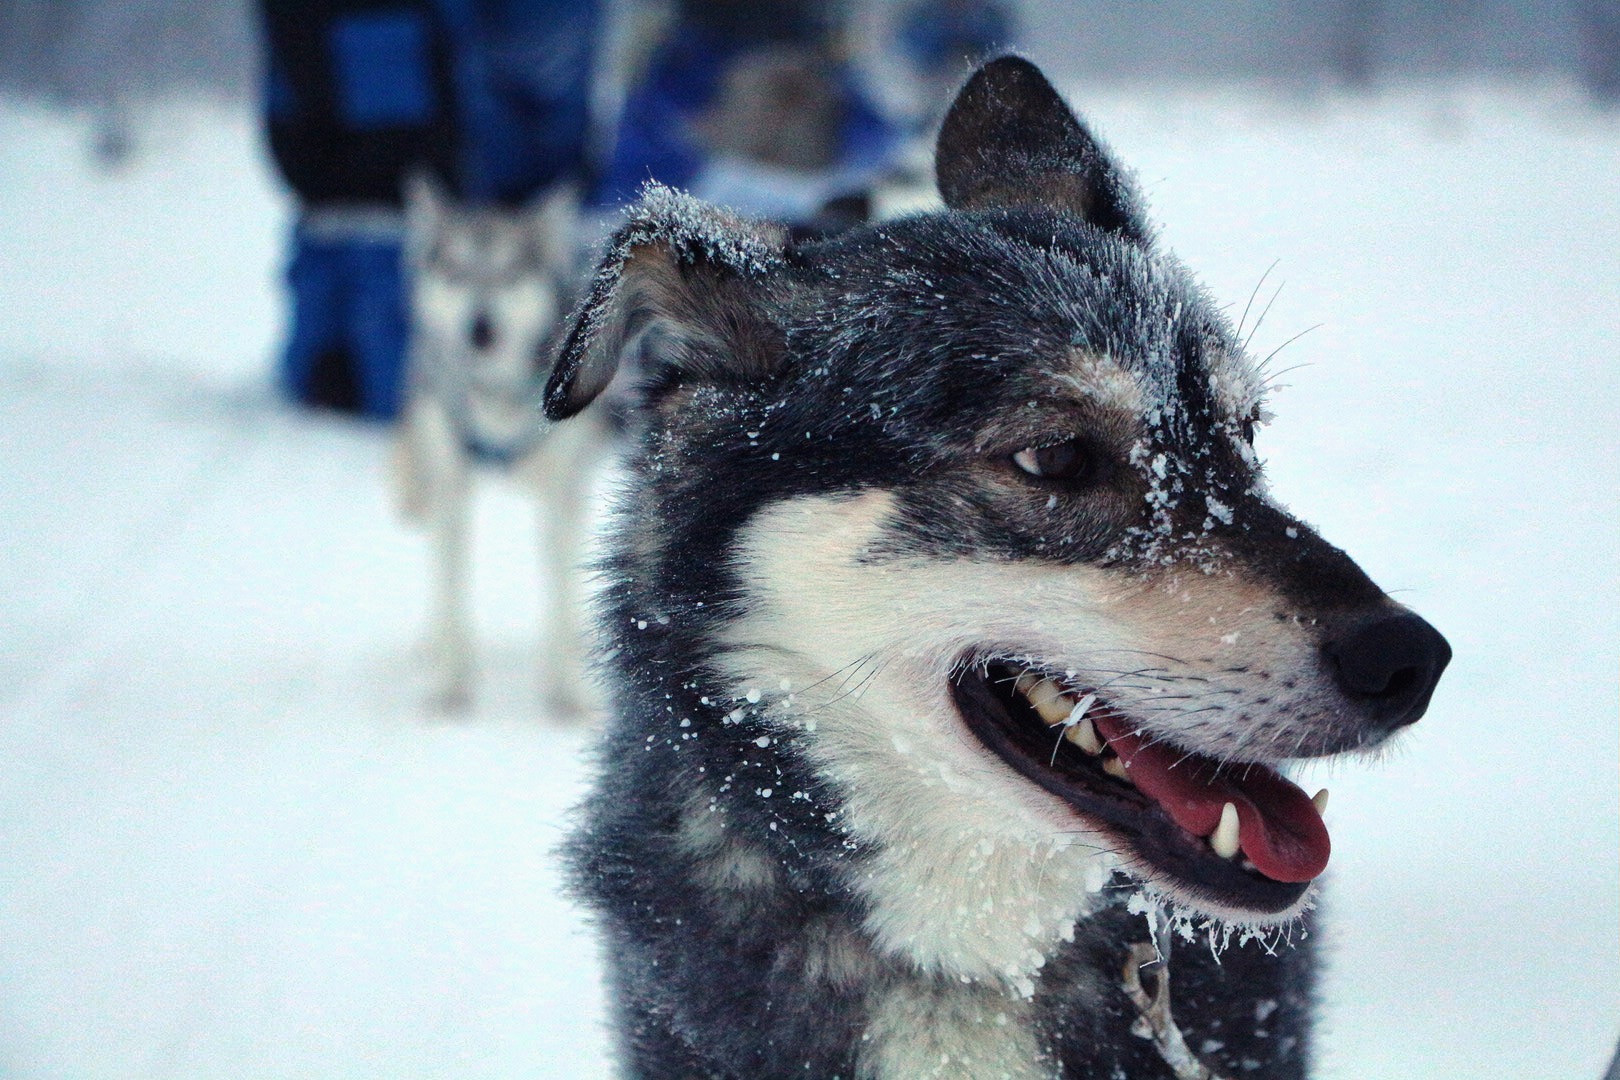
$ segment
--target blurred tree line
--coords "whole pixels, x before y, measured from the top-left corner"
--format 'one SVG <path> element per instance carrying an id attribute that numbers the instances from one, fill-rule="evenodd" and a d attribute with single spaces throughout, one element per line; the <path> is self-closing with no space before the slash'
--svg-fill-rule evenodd
<path id="1" fill-rule="evenodd" d="M 91 145 L 93 156 L 108 168 L 124 163 L 135 147 L 137 112 L 160 101 L 183 97 L 241 103 L 257 97 L 259 76 L 257 29 L 251 0 L 0 0 L 0 94 L 49 104 L 85 114 L 93 126 Z"/>
<path id="2" fill-rule="evenodd" d="M 1291 4 L 1275 0 L 1229 0 L 1169 5 L 1146 0 L 1078 0 L 1066 3 L 1024 0 L 1025 25 L 1035 58 L 1074 76 L 1113 80 L 1182 80 L 1196 82 L 1261 79 L 1287 85 L 1335 84 L 1361 88 L 1412 77 L 1565 75 L 1578 78 L 1598 100 L 1620 103 L 1620 0 L 1322 0 L 1313 4 Z"/>
<path id="3" fill-rule="evenodd" d="M 175 94 L 241 100 L 256 91 L 258 69 L 256 30 L 252 0 L 0 0 L 0 91 L 72 106 L 100 107 L 108 101 L 152 99 Z"/>
<path id="4" fill-rule="evenodd" d="M 1113 81 L 1135 80 L 1204 82 L 1259 78 L 1287 84 L 1333 83 L 1361 87 L 1408 76 L 1558 74 L 1576 77 L 1600 100 L 1620 103 L 1620 0 L 1330 0 L 1304 5 L 1272 0 L 1224 0 L 1171 4 L 1150 0 L 1018 0 L 1024 43 L 1031 56 L 1061 77 Z M 138 105 L 171 96 L 201 96 L 231 101 L 250 101 L 258 92 L 260 65 L 252 0 L 0 0 L 0 93 L 46 101 L 115 118 Z M 899 0 L 868 0 L 876 21 Z M 611 7 L 647 7 L 639 0 L 611 0 Z"/>

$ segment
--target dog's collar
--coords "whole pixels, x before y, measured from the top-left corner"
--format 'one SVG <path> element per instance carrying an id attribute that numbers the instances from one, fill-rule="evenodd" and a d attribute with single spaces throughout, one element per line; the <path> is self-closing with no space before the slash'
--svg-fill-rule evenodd
<path id="1" fill-rule="evenodd" d="M 528 454 L 539 443 L 543 430 L 540 426 L 544 419 L 537 416 L 538 421 L 535 427 L 521 439 L 511 443 L 497 444 L 479 439 L 475 433 L 465 426 L 457 425 L 463 447 L 475 462 L 508 467 Z"/>

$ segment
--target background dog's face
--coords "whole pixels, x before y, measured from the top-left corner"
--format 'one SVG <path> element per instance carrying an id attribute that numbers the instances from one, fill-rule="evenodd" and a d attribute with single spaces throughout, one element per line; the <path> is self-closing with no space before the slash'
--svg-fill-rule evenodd
<path id="1" fill-rule="evenodd" d="M 919 960 L 964 976 L 1031 971 L 1115 865 L 1194 911 L 1252 923 L 1294 914 L 1329 854 L 1319 808 L 1273 770 L 1283 759 L 1371 747 L 1420 715 L 1449 654 L 1443 638 L 1381 593 L 1348 558 L 1270 500 L 1252 444 L 1264 386 L 1229 324 L 1174 259 L 1155 251 L 1127 180 L 1031 65 L 1011 58 L 988 65 L 969 82 L 943 125 L 936 168 L 949 213 L 907 219 L 808 247 L 659 190 L 649 194 L 606 266 L 552 377 L 547 409 L 555 419 L 585 406 L 632 347 L 646 366 L 644 450 L 620 545 L 625 604 L 640 605 L 654 637 L 684 639 L 725 692 L 812 768 L 839 828 L 872 848 L 860 881 L 879 940 Z"/>
<path id="2" fill-rule="evenodd" d="M 453 199 L 428 177 L 418 175 L 406 185 L 407 225 L 413 331 L 443 355 L 457 357 L 480 377 L 492 382 L 522 385 L 534 379 L 545 356 L 545 344 L 561 313 L 561 292 L 572 242 L 570 192 L 552 192 L 525 207 L 470 206 Z"/>

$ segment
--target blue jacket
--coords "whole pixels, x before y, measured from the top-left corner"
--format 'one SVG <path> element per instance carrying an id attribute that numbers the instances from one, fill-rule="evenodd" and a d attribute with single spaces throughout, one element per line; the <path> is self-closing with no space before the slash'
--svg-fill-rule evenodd
<path id="1" fill-rule="evenodd" d="M 260 0 L 268 54 L 267 123 L 272 154 L 289 184 L 309 204 L 360 202 L 399 205 L 401 180 L 415 168 L 429 168 L 459 195 L 475 201 L 520 202 L 559 179 L 580 173 L 584 164 L 590 85 L 600 13 L 592 0 Z"/>
<path id="2" fill-rule="evenodd" d="M 717 98 L 728 64 L 754 42 L 720 33 L 703 24 L 682 23 L 656 53 L 645 75 L 627 96 L 619 122 L 612 156 L 595 201 L 609 205 L 631 201 L 645 182 L 653 180 L 675 187 L 688 188 L 708 163 L 704 147 L 691 135 L 693 123 Z M 843 107 L 836 171 L 851 175 L 875 171 L 889 159 L 898 144 L 899 130 L 875 108 L 846 66 L 832 72 Z"/>

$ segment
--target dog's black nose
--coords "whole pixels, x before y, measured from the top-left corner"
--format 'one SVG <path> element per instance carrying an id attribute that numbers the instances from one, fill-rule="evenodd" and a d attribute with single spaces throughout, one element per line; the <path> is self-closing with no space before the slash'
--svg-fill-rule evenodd
<path id="1" fill-rule="evenodd" d="M 481 351 L 486 350 L 493 344 L 495 337 L 495 330 L 493 322 L 486 311 L 480 311 L 475 314 L 470 329 L 470 340 L 474 347 Z"/>
<path id="2" fill-rule="evenodd" d="M 1451 657 L 1451 649 L 1444 637 L 1423 619 L 1409 612 L 1384 616 L 1359 626 L 1324 647 L 1330 666 L 1341 690 L 1367 707 L 1376 726 L 1389 732 L 1418 720 L 1426 710 L 1435 685 Z"/>

